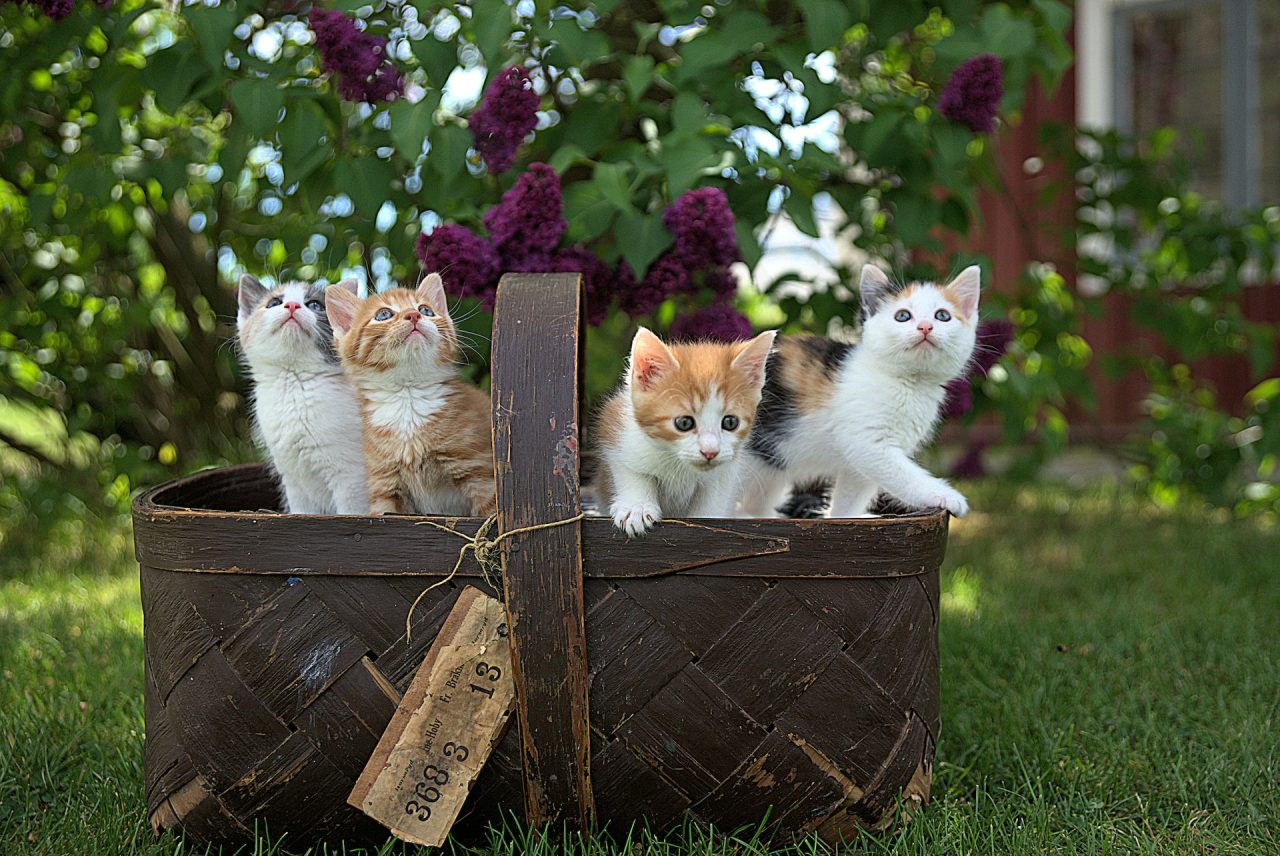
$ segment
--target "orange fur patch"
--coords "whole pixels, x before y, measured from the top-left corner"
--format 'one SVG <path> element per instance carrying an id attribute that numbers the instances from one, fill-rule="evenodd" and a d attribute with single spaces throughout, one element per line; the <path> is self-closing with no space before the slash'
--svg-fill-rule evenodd
<path id="1" fill-rule="evenodd" d="M 727 404 L 728 412 L 738 416 L 741 422 L 738 430 L 744 438 L 749 432 L 760 397 L 759 388 L 746 373 L 732 366 L 733 361 L 743 349 L 744 344 L 694 343 L 669 346 L 679 365 L 651 379 L 648 392 L 632 388 L 632 403 L 636 421 L 649 436 L 666 440 L 674 440 L 681 435 L 674 427 L 674 419 L 680 415 L 699 411 L 713 390 Z"/>

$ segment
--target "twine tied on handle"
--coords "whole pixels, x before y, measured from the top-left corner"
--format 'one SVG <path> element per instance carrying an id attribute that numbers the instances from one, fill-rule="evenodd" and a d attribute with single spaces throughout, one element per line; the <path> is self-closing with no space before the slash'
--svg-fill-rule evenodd
<path id="1" fill-rule="evenodd" d="M 456 530 L 430 520 L 419 520 L 414 525 L 428 525 L 461 538 L 466 542 L 460 547 L 454 567 L 446 577 L 423 590 L 412 603 L 406 616 L 406 639 L 411 641 L 411 622 L 414 611 L 423 597 L 433 589 L 448 583 L 455 577 L 464 561 L 468 550 L 472 551 L 486 581 L 496 589 L 500 590 L 499 582 L 501 573 L 499 546 L 503 540 L 512 536 L 576 523 L 584 518 L 584 513 L 580 512 L 574 516 L 560 520 L 511 529 L 490 539 L 487 534 L 497 522 L 497 514 L 492 515 L 485 519 L 472 537 Z"/>

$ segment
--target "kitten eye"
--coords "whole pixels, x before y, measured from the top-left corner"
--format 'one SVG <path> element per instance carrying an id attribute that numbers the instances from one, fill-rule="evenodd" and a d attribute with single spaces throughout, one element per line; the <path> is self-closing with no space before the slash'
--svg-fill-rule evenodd
<path id="1" fill-rule="evenodd" d="M 311 310 L 317 313 L 323 311 L 323 306 L 321 302 L 317 300 L 311 300 L 306 303 L 306 307 Z"/>
<path id="2" fill-rule="evenodd" d="M 266 308 L 273 308 L 282 305 L 283 302 L 282 298 L 277 296 L 270 299 L 266 304 Z"/>
<path id="3" fill-rule="evenodd" d="M 938 309 L 934 315 L 935 319 L 941 322 L 950 321 L 952 316 L 946 309 Z"/>
<path id="4" fill-rule="evenodd" d="M 739 418 L 733 415 L 726 415 L 722 420 L 721 424 L 723 429 L 729 431 L 733 431 L 737 429 L 740 423 Z"/>
<path id="5" fill-rule="evenodd" d="M 426 317 L 435 317 L 435 314 L 433 310 L 424 304 L 419 306 L 418 309 L 421 314 Z"/>
<path id="6" fill-rule="evenodd" d="M 894 314 L 894 319 L 899 322 L 905 322 L 911 320 L 912 316 L 911 312 L 905 309 L 900 309 Z"/>
<path id="7" fill-rule="evenodd" d="M 674 425 L 678 431 L 685 432 L 691 431 L 695 426 L 695 421 L 693 417 L 688 415 L 683 415 L 675 418 Z"/>
<path id="8" fill-rule="evenodd" d="M 375 312 L 374 319 L 378 321 L 384 321 L 390 319 L 394 313 L 389 307 L 382 307 Z"/>

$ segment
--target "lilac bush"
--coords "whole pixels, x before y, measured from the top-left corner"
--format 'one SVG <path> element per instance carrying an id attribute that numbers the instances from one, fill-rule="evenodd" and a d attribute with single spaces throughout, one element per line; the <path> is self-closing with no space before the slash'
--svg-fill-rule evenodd
<path id="1" fill-rule="evenodd" d="M 954 70 L 947 82 L 939 101 L 938 110 L 946 117 L 967 127 L 975 133 L 991 133 L 995 128 L 995 118 L 1004 93 L 1002 66 L 1000 60 L 992 54 L 983 54 L 967 60 Z"/>
<path id="2" fill-rule="evenodd" d="M 670 328 L 670 337 L 676 341 L 704 341 L 733 342 L 750 338 L 754 332 L 750 321 L 728 302 L 717 302 L 694 312 L 681 315 L 674 320 Z"/>
<path id="3" fill-rule="evenodd" d="M 526 70 L 519 67 L 508 67 L 500 72 L 489 84 L 478 107 L 472 112 L 468 122 L 475 146 L 491 173 L 502 173 L 509 169 L 514 161 L 516 152 L 522 142 L 536 127 L 540 99 Z"/>
<path id="4" fill-rule="evenodd" d="M 321 55 L 323 68 L 338 80 L 338 90 L 344 99 L 352 101 L 382 102 L 391 100 L 403 91 L 403 81 L 399 72 L 386 58 L 386 40 L 361 31 L 353 20 L 340 11 L 314 8 L 309 15 L 310 26 L 315 36 L 316 47 Z"/>
<path id="5" fill-rule="evenodd" d="M 446 224 L 439 226 L 430 233 L 419 235 L 415 248 L 425 273 L 438 272 L 444 277 L 450 293 L 456 296 L 478 298 L 489 310 L 493 307 L 500 266 L 497 253 L 489 241 L 462 226 Z"/>

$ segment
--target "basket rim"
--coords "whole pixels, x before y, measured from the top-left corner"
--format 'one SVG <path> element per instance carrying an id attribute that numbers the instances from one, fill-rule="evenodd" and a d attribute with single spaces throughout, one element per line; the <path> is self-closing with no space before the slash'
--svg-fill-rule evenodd
<path id="1" fill-rule="evenodd" d="M 459 537 L 420 523 L 427 520 L 470 537 L 484 521 L 476 517 L 428 516 L 295 515 L 271 510 L 235 511 L 195 508 L 165 500 L 173 494 L 244 480 L 258 481 L 269 477 L 269 464 L 262 462 L 205 469 L 149 488 L 136 496 L 131 506 L 139 562 L 153 569 L 198 573 L 298 573 L 372 576 L 435 575 L 422 569 L 422 556 L 457 556 Z M 635 578 L 664 576 L 672 573 L 763 578 L 851 579 L 917 576 L 938 571 L 945 553 L 949 515 L 940 509 L 898 516 L 838 519 L 672 519 L 659 522 L 644 538 L 627 539 L 607 517 L 585 517 L 580 521 L 586 578 Z M 364 542 L 359 569 L 326 564 L 325 549 L 315 541 L 332 533 L 337 544 L 339 533 Z M 420 560 L 413 566 L 385 553 L 388 548 L 404 554 L 408 543 L 415 546 Z M 480 567 L 468 558 L 457 576 L 481 577 Z M 235 550 L 246 550 L 258 565 L 247 569 Z M 220 533 L 196 544 L 211 526 Z M 312 561 L 310 569 L 297 564 Z"/>

